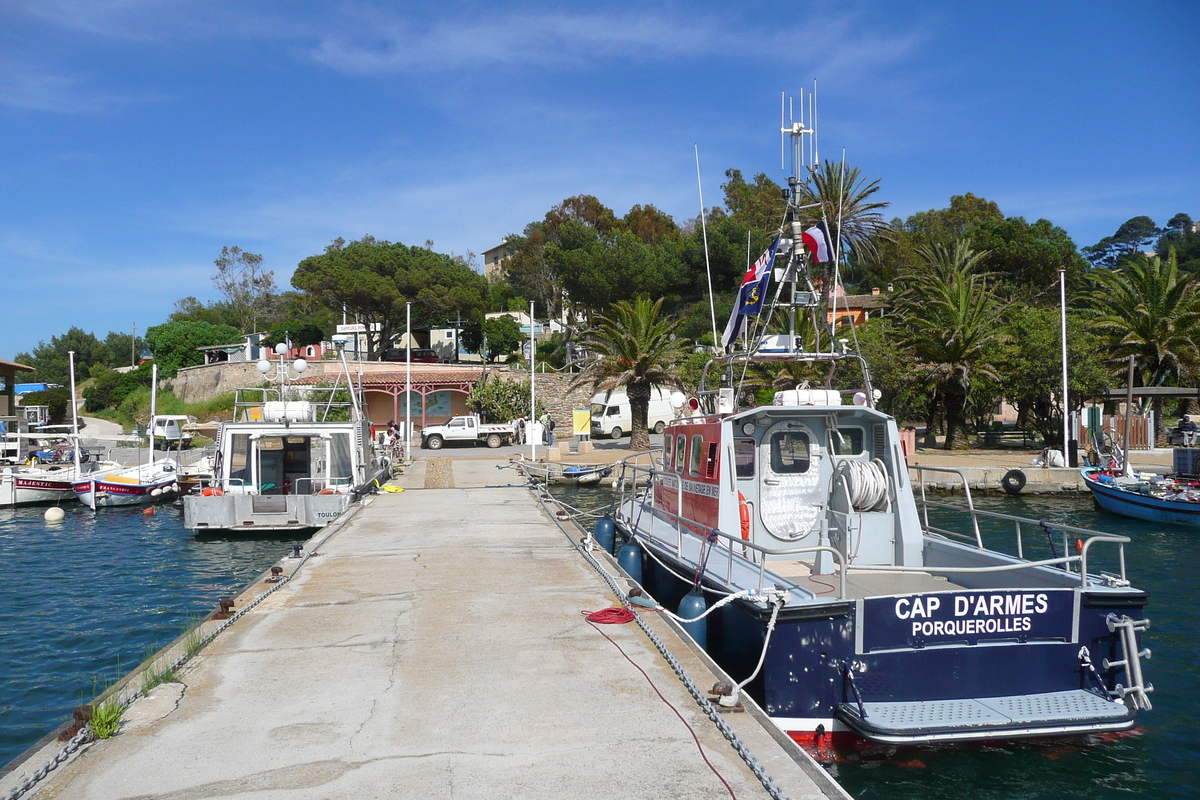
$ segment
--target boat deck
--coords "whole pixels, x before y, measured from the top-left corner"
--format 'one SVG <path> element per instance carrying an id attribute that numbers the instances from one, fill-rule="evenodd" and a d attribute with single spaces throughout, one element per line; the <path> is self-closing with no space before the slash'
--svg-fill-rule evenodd
<path id="1" fill-rule="evenodd" d="M 927 572 L 862 570 L 851 567 L 846 576 L 846 597 L 857 599 L 880 596 L 888 596 L 958 590 L 966 588 L 941 577 Z M 769 572 L 793 583 L 799 587 L 819 595 L 828 594 L 830 586 L 838 587 L 839 578 L 836 574 L 824 575 L 812 575 L 812 562 L 800 561 L 770 560 L 767 567 Z"/>

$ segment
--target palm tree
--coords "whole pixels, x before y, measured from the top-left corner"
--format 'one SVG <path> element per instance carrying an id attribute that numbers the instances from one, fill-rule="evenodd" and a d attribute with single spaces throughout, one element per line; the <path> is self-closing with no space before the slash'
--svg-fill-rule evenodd
<path id="1" fill-rule="evenodd" d="M 643 296 L 633 302 L 621 301 L 614 304 L 610 315 L 595 317 L 593 329 L 585 334 L 585 343 L 596 356 L 572 383 L 572 389 L 590 382 L 593 390 L 608 390 L 624 387 L 629 398 L 632 418 L 631 435 L 631 448 L 636 451 L 649 449 L 648 408 L 653 386 L 678 386 L 676 366 L 686 354 L 685 342 L 673 336 L 680 322 L 660 315 L 663 299 L 653 302 Z"/>
<path id="2" fill-rule="evenodd" d="M 826 160 L 813 171 L 808 181 L 802 185 L 800 195 L 801 205 L 819 204 L 819 208 L 805 212 L 827 223 L 829 232 L 836 242 L 840 222 L 841 242 L 861 256 L 876 256 L 875 237 L 890 239 L 890 229 L 881 212 L 890 204 L 869 199 L 881 188 L 877 179 L 868 183 L 857 168 Z"/>
<path id="3" fill-rule="evenodd" d="M 1144 386 L 1162 386 L 1169 381 L 1194 383 L 1200 373 L 1200 293 L 1195 282 L 1179 272 L 1176 255 L 1172 249 L 1168 260 L 1140 255 L 1123 260 L 1114 270 L 1096 269 L 1091 274 L 1096 286 L 1088 295 L 1088 303 L 1094 311 L 1093 330 L 1106 342 L 1108 358 L 1114 374 L 1122 373 L 1130 355 L 1135 358 L 1135 368 Z M 1156 429 L 1161 421 L 1161 413 L 1155 413 Z M 1160 411 L 1158 398 L 1154 398 L 1156 412 Z"/>
<path id="4" fill-rule="evenodd" d="M 946 426 L 945 450 L 967 446 L 965 424 L 967 403 L 975 376 L 997 377 L 995 369 L 988 359 L 988 346 L 995 340 L 1004 306 L 986 285 L 986 276 L 973 272 L 986 252 L 975 253 L 963 240 L 956 240 L 951 247 L 937 246 L 922 248 L 919 252 L 929 269 L 911 280 L 910 284 L 897 298 L 901 334 L 906 348 L 914 359 L 917 377 L 925 383 L 931 398 L 931 419 L 939 406 L 944 407 Z"/>

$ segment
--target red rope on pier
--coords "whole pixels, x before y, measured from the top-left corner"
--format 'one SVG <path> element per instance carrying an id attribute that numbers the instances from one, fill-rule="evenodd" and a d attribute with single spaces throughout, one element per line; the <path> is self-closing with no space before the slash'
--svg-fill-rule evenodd
<path id="1" fill-rule="evenodd" d="M 604 624 L 625 624 L 631 622 L 635 619 L 634 614 L 630 609 L 623 607 L 612 607 L 593 612 L 581 612 L 589 622 Z"/>

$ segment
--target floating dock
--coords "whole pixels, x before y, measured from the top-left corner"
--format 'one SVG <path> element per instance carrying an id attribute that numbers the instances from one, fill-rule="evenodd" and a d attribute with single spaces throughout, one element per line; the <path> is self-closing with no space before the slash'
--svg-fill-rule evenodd
<path id="1" fill-rule="evenodd" d="M 187 665 L 178 683 L 161 684 L 127 710 L 124 730 L 113 738 L 84 745 L 26 796 L 44 798 L 181 798 L 249 796 L 268 799 L 364 797 L 561 798 L 729 797 L 726 781 L 738 798 L 849 798 L 819 766 L 753 711 L 720 716 L 778 789 L 772 793 L 688 692 L 645 633 L 635 624 L 601 626 L 609 641 L 581 615 L 616 603 L 608 585 L 511 470 L 493 462 L 438 460 L 405 476 L 411 490 L 374 496 L 334 533 L 317 535 L 305 549 L 307 559 L 294 577 L 243 615 Z M 706 691 L 720 675 L 653 611 L 641 614 L 696 684 Z M 0 781 L 0 797 L 62 747 L 51 743 Z M 273 585 L 259 581 L 236 600 L 243 609 Z M 615 565 L 598 554 L 602 567 L 616 575 Z"/>

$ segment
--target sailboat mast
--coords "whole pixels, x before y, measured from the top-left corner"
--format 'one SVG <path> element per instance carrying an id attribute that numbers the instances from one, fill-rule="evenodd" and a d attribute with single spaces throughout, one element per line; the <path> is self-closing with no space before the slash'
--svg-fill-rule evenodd
<path id="1" fill-rule="evenodd" d="M 76 380 L 74 364 L 74 359 L 75 351 L 68 350 L 70 371 L 70 395 L 72 416 L 73 454 L 74 458 L 75 474 L 78 477 L 81 464 L 80 459 L 80 452 L 78 418 L 78 413 L 76 399 Z"/>
<path id="2" fill-rule="evenodd" d="M 154 442 L 154 438 L 156 418 L 157 363 L 152 363 L 152 381 L 151 390 L 149 434 L 149 449 L 148 462 L 151 467 L 155 463 Z"/>

